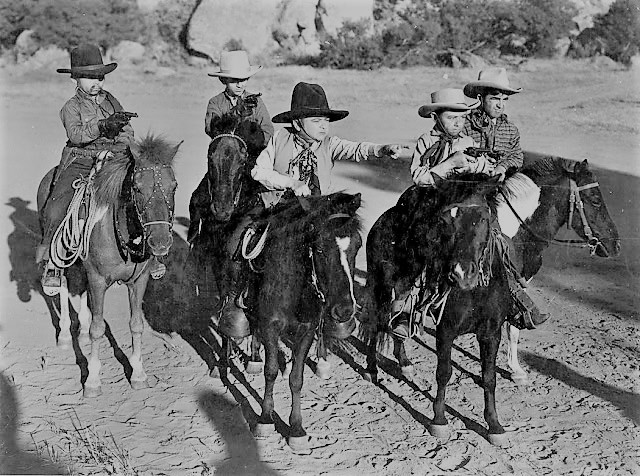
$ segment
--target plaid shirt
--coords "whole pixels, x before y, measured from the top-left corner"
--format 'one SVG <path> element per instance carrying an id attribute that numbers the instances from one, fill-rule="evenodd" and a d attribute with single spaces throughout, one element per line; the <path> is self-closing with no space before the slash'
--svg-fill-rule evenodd
<path id="1" fill-rule="evenodd" d="M 488 148 L 505 154 L 497 163 L 508 169 L 512 167 L 518 169 L 523 165 L 523 153 L 520 144 L 520 135 L 517 128 L 504 114 L 497 118 L 495 125 L 483 110 L 473 110 L 466 118 L 465 125 L 462 134 L 471 137 L 482 148 Z"/>

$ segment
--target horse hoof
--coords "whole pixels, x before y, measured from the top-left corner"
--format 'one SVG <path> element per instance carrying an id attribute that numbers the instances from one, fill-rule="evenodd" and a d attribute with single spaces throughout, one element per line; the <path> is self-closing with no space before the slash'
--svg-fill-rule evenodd
<path id="1" fill-rule="evenodd" d="M 267 438 L 275 434 L 275 424 L 256 423 L 254 428 L 253 433 L 256 438 Z"/>
<path id="2" fill-rule="evenodd" d="M 521 373 L 512 373 L 510 376 L 512 382 L 518 386 L 525 386 L 529 384 L 528 374 L 524 373 L 520 374 Z"/>
<path id="3" fill-rule="evenodd" d="M 414 369 L 413 365 L 409 365 L 405 366 L 401 366 L 401 372 L 404 377 L 408 379 L 410 379 L 414 377 Z"/>
<path id="4" fill-rule="evenodd" d="M 372 383 L 376 383 L 377 381 L 377 373 L 365 372 L 364 371 L 363 377 L 365 381 Z"/>
<path id="5" fill-rule="evenodd" d="M 131 380 L 130 383 L 132 389 L 134 390 L 138 390 L 142 389 L 149 388 L 149 386 L 147 380 Z"/>
<path id="6" fill-rule="evenodd" d="M 289 436 L 287 442 L 290 448 L 295 452 L 310 452 L 310 440 L 309 436 L 305 435 L 306 436 Z"/>
<path id="7" fill-rule="evenodd" d="M 327 361 L 323 359 L 319 359 L 317 364 L 315 373 L 317 377 L 322 378 L 320 379 L 326 380 L 331 378 L 331 365 Z"/>
<path id="8" fill-rule="evenodd" d="M 431 424 L 428 428 L 429 433 L 434 437 L 440 439 L 444 440 L 448 440 L 450 436 L 450 431 L 448 425 Z"/>
<path id="9" fill-rule="evenodd" d="M 507 432 L 503 433 L 493 433 L 488 434 L 488 440 L 492 445 L 504 448 L 510 446 L 510 441 Z"/>
<path id="10" fill-rule="evenodd" d="M 90 387 L 86 386 L 84 387 L 83 396 L 86 398 L 94 398 L 99 396 L 102 394 L 101 387 L 102 386 L 94 387 Z"/>
<path id="11" fill-rule="evenodd" d="M 249 374 L 260 374 L 263 370 L 263 362 L 257 361 L 248 361 L 246 365 L 246 372 Z"/>
<path id="12" fill-rule="evenodd" d="M 220 368 L 217 366 L 215 366 L 210 370 L 209 375 L 211 378 L 220 379 L 221 377 Z"/>

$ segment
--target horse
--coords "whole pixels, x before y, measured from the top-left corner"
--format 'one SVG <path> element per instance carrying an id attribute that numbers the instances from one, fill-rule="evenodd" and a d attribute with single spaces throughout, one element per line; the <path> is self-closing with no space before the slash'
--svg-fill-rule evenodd
<path id="1" fill-rule="evenodd" d="M 264 133 L 255 122 L 246 120 L 242 114 L 232 111 L 213 119 L 211 126 L 212 139 L 209 145 L 207 155 L 207 172 L 192 195 L 190 203 L 190 222 L 188 241 L 193 244 L 188 258 L 192 274 L 198 275 L 198 294 L 205 307 L 214 308 L 220 298 L 228 290 L 231 261 L 223 245 L 249 211 L 258 204 L 257 183 L 251 179 L 250 172 L 255 164 L 255 159 L 264 146 Z"/>
<path id="2" fill-rule="evenodd" d="M 132 146 L 133 158 L 127 154 L 119 154 L 105 162 L 89 184 L 93 203 L 83 231 L 86 240 L 81 258 L 81 276 L 85 282 L 91 316 L 90 328 L 91 352 L 88 362 L 88 375 L 84 383 L 84 397 L 94 397 L 101 394 L 100 367 L 100 346 L 106 327 L 103 317 L 104 297 L 107 289 L 116 282 L 125 283 L 128 288 L 130 311 L 130 328 L 132 336 L 132 353 L 129 359 L 132 369 L 130 384 L 135 389 L 146 387 L 147 377 L 142 364 L 142 333 L 144 328 L 142 302 L 150 274 L 149 258 L 166 256 L 171 248 L 174 211 L 174 196 L 177 185 L 172 164 L 180 144 L 174 145 L 159 137 L 149 135 Z M 55 172 L 53 168 L 42 180 L 38 189 L 38 209 L 41 214 Z M 137 247 L 133 248 L 125 241 L 128 234 L 126 222 L 135 222 L 142 234 Z M 64 302 L 66 295 L 61 293 L 61 306 Z M 64 272 L 69 277 L 72 267 Z"/>
<path id="3" fill-rule="evenodd" d="M 497 182 L 484 176 L 462 175 L 455 180 L 445 181 L 436 189 L 414 188 L 412 193 L 418 194 L 413 209 L 407 212 L 397 205 L 385 212 L 372 227 L 367 238 L 367 279 L 365 291 L 368 299 L 363 315 L 361 330 L 367 349 L 366 379 L 377 384 L 377 351 L 384 342 L 389 329 L 390 305 L 394 295 L 410 288 L 418 290 L 408 295 L 409 312 L 422 312 L 424 318 L 435 309 L 437 368 L 436 372 L 437 392 L 433 405 L 434 417 L 428 429 L 437 438 L 447 438 L 449 434 L 445 414 L 445 390 L 452 373 L 451 353 L 455 337 L 472 332 L 479 343 L 485 406 L 484 416 L 488 426 L 488 441 L 499 446 L 506 443 L 505 431 L 499 422 L 495 406 L 496 359 L 501 337 L 501 325 L 516 312 L 511 299 L 503 258 L 505 247 L 501 234 L 491 222 L 495 219 Z M 407 358 L 402 339 L 392 335 L 394 347 L 393 352 L 406 376 L 413 372 L 411 361 Z M 423 295 L 424 288 L 430 291 Z"/>
<path id="4" fill-rule="evenodd" d="M 252 265 L 255 270 L 249 280 L 249 291 L 245 302 L 254 335 L 258 335 L 265 349 L 265 387 L 261 413 L 255 431 L 256 437 L 266 436 L 274 431 L 274 411 L 273 388 L 279 370 L 278 357 L 280 339 L 288 342 L 292 349 L 293 363 L 289 376 L 289 384 L 292 396 L 288 445 L 297 452 L 307 450 L 309 443 L 302 421 L 301 406 L 301 394 L 305 361 L 316 335 L 320 345 L 330 345 L 337 324 L 354 319 L 358 308 L 354 292 L 355 257 L 361 245 L 361 223 L 357 213 L 361 203 L 361 196 L 339 192 L 323 196 L 285 199 L 259 219 L 268 227 L 259 252 L 253 253 Z"/>
<path id="5" fill-rule="evenodd" d="M 505 215 L 504 220 L 511 224 L 502 228 L 513 240 L 516 256 L 522 277 L 529 281 L 533 278 L 542 265 L 542 253 L 551 244 L 563 244 L 567 242 L 553 239 L 563 226 L 574 230 L 590 249 L 592 255 L 602 257 L 617 256 L 620 252 L 620 240 L 616 227 L 609 214 L 596 177 L 586 160 L 580 162 L 548 155 L 522 167 L 521 172 L 530 178 L 540 189 L 539 204 L 530 218 L 517 217 L 508 207 L 502 209 Z M 527 374 L 520 366 L 517 355 L 517 345 L 519 337 L 519 330 L 516 326 L 508 325 L 508 365 L 511 371 L 511 379 L 517 384 L 526 384 L 528 380 Z"/>

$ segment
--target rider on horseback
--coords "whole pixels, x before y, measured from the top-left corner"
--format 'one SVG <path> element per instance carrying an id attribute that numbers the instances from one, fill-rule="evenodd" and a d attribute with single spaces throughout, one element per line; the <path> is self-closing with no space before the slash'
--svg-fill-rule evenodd
<path id="1" fill-rule="evenodd" d="M 481 173 L 491 176 L 499 176 L 502 180 L 508 166 L 502 160 L 502 155 L 496 163 L 494 150 L 484 149 L 489 152 L 485 154 L 474 154 L 472 150 L 483 144 L 464 134 L 463 128 L 468 118 L 483 103 L 477 99 L 473 100 L 461 90 L 449 88 L 431 93 L 431 103 L 419 108 L 419 115 L 423 117 L 431 117 L 435 122 L 433 129 L 419 138 L 413 156 L 411 172 L 414 183 L 420 187 L 434 187 L 440 181 L 461 173 Z M 412 289 L 397 293 L 391 305 L 391 330 L 397 337 L 408 338 L 411 334 L 411 311 L 406 309 L 409 295 Z M 516 292 L 515 279 L 510 279 L 514 284 L 512 291 L 517 302 L 526 301 L 526 307 L 537 325 L 545 320 L 528 297 Z M 418 189 L 414 188 L 401 196 L 397 206 L 407 215 L 413 207 L 412 203 L 417 197 Z M 519 135 L 517 143 L 519 151 Z"/>
<path id="2" fill-rule="evenodd" d="M 401 149 L 400 145 L 382 145 L 366 142 L 353 142 L 329 135 L 329 123 L 343 119 L 348 115 L 348 111 L 330 109 L 324 89 L 320 85 L 301 82 L 293 88 L 291 103 L 291 109 L 273 117 L 273 123 L 286 123 L 291 125 L 275 133 L 257 159 L 256 165 L 251 172 L 252 177 L 263 185 L 266 190 L 260 194 L 266 209 L 276 206 L 286 191 L 292 191 L 297 197 L 332 193 L 331 176 L 335 160 L 353 160 L 357 162 L 371 158 L 390 157 L 396 159 Z M 235 285 L 221 313 L 221 327 L 238 328 L 237 321 L 247 320 L 245 314 L 234 298 L 243 294 L 245 280 L 240 277 L 235 280 Z M 227 325 L 230 321 L 236 324 Z"/>
<path id="3" fill-rule="evenodd" d="M 105 75 L 111 72 L 117 67 L 116 62 L 104 65 L 99 48 L 94 45 L 86 44 L 75 48 L 70 52 L 71 67 L 58 69 L 58 73 L 70 73 L 77 85 L 76 94 L 66 102 L 59 114 L 66 131 L 68 140 L 63 150 L 61 160 L 53 179 L 48 197 L 43 207 L 43 237 L 36 254 L 37 263 L 46 262 L 42 280 L 43 287 L 54 291 L 61 286 L 61 271 L 50 261 L 50 247 L 54 234 L 64 218 L 74 193 L 73 183 L 79 178 L 88 177 L 94 165 L 120 154 L 131 155 L 130 147 L 134 138 L 134 133 L 129 121 L 133 114 L 124 112 L 123 107 L 113 95 L 103 89 Z M 164 272 L 164 265 L 153 260 L 152 276 L 160 277 Z"/>
<path id="4" fill-rule="evenodd" d="M 274 128 L 268 110 L 260 97 L 260 93 L 249 94 L 246 90 L 247 83 L 252 76 L 262 69 L 262 66 L 251 66 L 246 51 L 239 51 L 221 52 L 219 66 L 220 72 L 209 73 L 209 76 L 218 77 L 221 83 L 225 85 L 225 90 L 209 100 L 205 118 L 205 133 L 212 137 L 211 123 L 214 118 L 219 117 L 235 108 L 239 113 L 257 123 L 264 133 L 265 143 L 274 135 Z"/>

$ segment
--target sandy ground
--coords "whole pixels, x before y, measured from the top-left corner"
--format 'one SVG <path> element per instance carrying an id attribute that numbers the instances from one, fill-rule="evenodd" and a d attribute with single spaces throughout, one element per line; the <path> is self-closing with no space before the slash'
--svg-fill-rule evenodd
<path id="1" fill-rule="evenodd" d="M 482 389 L 476 383 L 480 370 L 477 345 L 469 335 L 456 340 L 454 374 L 446 396 L 453 438 L 443 445 L 427 432 L 435 389 L 435 340 L 428 334 L 407 346 L 416 366 L 416 378 L 404 381 L 392 360 L 383 360 L 380 385 L 367 384 L 362 378 L 364 356 L 357 340 L 351 337 L 352 350 L 329 357 L 335 372 L 329 381 L 320 380 L 307 367 L 302 410 L 307 430 L 324 444 L 308 455 L 293 454 L 280 434 L 258 441 L 249 432 L 259 413 L 264 384 L 262 376 L 248 376 L 236 368 L 224 382 L 208 377 L 212 349 L 195 339 L 176 338 L 169 342 L 146 331 L 143 359 L 151 381 L 148 389 L 133 391 L 125 377 L 130 349 L 125 288 L 117 286 L 108 291 L 105 316 L 109 326 L 109 344 L 103 344 L 103 396 L 83 399 L 81 381 L 90 347 L 76 342 L 73 349 L 57 349 L 55 324 L 42 296 L 32 289 L 34 248 L 38 238 L 34 199 L 39 178 L 58 161 L 65 137 L 57 113 L 73 92 L 73 84 L 50 68 L 29 73 L 1 70 L 2 211 L 0 215 L 0 267 L 2 338 L 0 448 L 2 473 L 122 473 L 122 468 L 93 460 L 78 434 L 126 453 L 132 469 L 143 474 L 493 474 L 555 474 L 600 475 L 638 474 L 640 408 L 639 391 L 639 284 L 640 96 L 638 75 L 624 70 L 599 69 L 590 63 L 532 63 L 510 75 L 512 82 L 525 90 L 510 100 L 508 115 L 519 125 L 525 150 L 577 159 L 590 158 L 622 240 L 623 254 L 613 259 L 591 258 L 585 250 L 554 247 L 546 251 L 544 267 L 533 282 L 533 290 L 546 300 L 554 318 L 538 330 L 521 334 L 521 361 L 530 374 L 530 386 L 516 387 L 508 378 L 504 351 L 500 355 L 496 405 L 502 422 L 510 428 L 511 447 L 493 447 L 484 438 Z M 322 83 L 333 107 L 350 109 L 351 115 L 333 127 L 341 137 L 410 145 L 431 123 L 418 117 L 417 109 L 434 89 L 462 84 L 475 78 L 476 71 L 419 68 L 404 71 L 346 72 L 293 67 L 265 70 L 251 80 L 250 89 L 261 91 L 272 115 L 288 109 L 291 89 L 300 80 Z M 108 77 L 107 88 L 140 117 L 132 123 L 139 136 L 148 130 L 184 142 L 176 167 L 179 188 L 176 195 L 177 217 L 186 217 L 189 196 L 204 172 L 207 138 L 202 131 L 206 102 L 221 86 L 203 70 L 185 69 L 167 77 L 123 67 Z M 336 171 L 340 188 L 363 193 L 365 231 L 409 184 L 407 161 L 380 164 L 340 164 Z M 184 226 L 178 225 L 169 274 L 149 291 L 147 301 L 171 294 L 185 254 Z M 167 306 L 147 318 L 151 327 L 167 331 L 167 323 L 190 318 Z M 276 409 L 284 423 L 288 420 L 290 398 L 287 382 L 280 378 L 276 385 Z M 357 262 L 361 276 L 367 268 L 362 251 Z M 278 432 L 286 434 L 287 424 L 279 423 Z"/>

